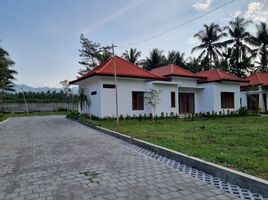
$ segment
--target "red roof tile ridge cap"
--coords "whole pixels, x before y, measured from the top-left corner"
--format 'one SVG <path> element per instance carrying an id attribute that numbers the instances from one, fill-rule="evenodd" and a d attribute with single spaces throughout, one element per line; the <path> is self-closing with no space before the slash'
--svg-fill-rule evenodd
<path id="1" fill-rule="evenodd" d="M 216 67 L 216 72 L 217 72 L 221 79 L 225 79 L 224 78 L 221 73 L 222 72 L 224 72 L 224 71 L 217 68 Z M 225 72 L 225 73 L 226 73 L 227 72 Z"/>
<path id="2" fill-rule="evenodd" d="M 126 62 L 127 62 L 135 67 L 136 67 L 151 75 L 157 78 L 163 79 L 163 77 L 158 76 L 152 73 L 147 70 L 143 69 L 145 68 L 139 67 L 139 66 L 124 59 L 116 55 L 115 57 L 116 57 Z"/>
<path id="3" fill-rule="evenodd" d="M 180 69 L 185 72 L 189 73 L 193 75 L 197 74 L 192 72 L 191 71 L 184 68 L 175 64 L 168 64 L 170 65 L 165 65 L 167 66 L 171 65 L 172 67 L 172 73 L 174 73 L 174 68 L 176 67 Z M 164 65 L 163 67 L 165 67 Z"/>
<path id="4" fill-rule="evenodd" d="M 261 83 L 262 85 L 259 75 L 259 73 L 255 73 L 255 75 L 260 85 Z"/>
<path id="5" fill-rule="evenodd" d="M 173 64 L 169 65 L 171 66 L 171 73 L 174 73 L 174 69 L 175 65 Z"/>

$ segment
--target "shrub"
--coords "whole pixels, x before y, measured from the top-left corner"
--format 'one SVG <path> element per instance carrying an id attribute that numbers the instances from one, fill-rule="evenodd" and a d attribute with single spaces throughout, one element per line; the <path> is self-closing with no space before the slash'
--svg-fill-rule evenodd
<path id="1" fill-rule="evenodd" d="M 70 111 L 69 113 L 67 113 L 66 117 L 71 119 L 76 120 L 79 118 L 80 114 L 78 111 L 74 110 Z"/>
<path id="2" fill-rule="evenodd" d="M 90 115 L 86 113 L 84 113 L 79 116 L 82 117 L 83 117 L 87 119 L 90 119 Z"/>
<path id="3" fill-rule="evenodd" d="M 121 114 L 119 117 L 120 120 L 124 120 L 124 116 Z"/>
<path id="4" fill-rule="evenodd" d="M 238 115 L 241 116 L 247 116 L 248 115 L 248 111 L 246 107 L 240 107 L 240 109 L 238 111 Z"/>

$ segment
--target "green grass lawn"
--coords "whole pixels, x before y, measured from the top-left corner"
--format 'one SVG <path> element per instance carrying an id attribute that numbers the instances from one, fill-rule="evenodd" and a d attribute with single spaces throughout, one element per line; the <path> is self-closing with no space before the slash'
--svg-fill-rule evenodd
<path id="1" fill-rule="evenodd" d="M 167 119 L 154 121 L 150 120 L 139 121 L 137 120 L 122 120 L 120 123 L 120 127 L 119 132 L 137 138 L 165 147 L 215 163 L 223 165 L 227 167 L 239 170 L 249 174 L 263 178 L 268 180 L 268 117 L 254 116 L 248 117 L 239 117 L 215 119 L 201 119 L 192 121 L 183 119 Z M 88 120 L 92 123 L 109 129 L 116 130 L 115 125 L 115 121 L 106 120 L 92 121 Z"/>
<path id="2" fill-rule="evenodd" d="M 0 122 L 5 120 L 6 119 L 8 118 L 4 115 L 0 113 Z"/>

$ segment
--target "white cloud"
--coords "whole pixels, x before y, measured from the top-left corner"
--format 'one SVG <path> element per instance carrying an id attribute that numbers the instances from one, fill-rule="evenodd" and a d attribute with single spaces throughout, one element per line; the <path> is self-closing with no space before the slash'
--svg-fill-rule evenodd
<path id="1" fill-rule="evenodd" d="M 237 17 L 241 15 L 243 13 L 239 10 L 238 10 L 234 12 L 232 16 L 235 17 Z"/>
<path id="2" fill-rule="evenodd" d="M 248 4 L 248 7 L 244 15 L 245 18 L 249 20 L 258 21 L 267 21 L 268 17 L 268 9 L 264 7 L 264 4 L 260 2 L 255 1 Z"/>
<path id="3" fill-rule="evenodd" d="M 242 11 L 240 10 L 239 10 L 235 11 L 235 12 L 231 14 L 227 17 L 220 19 L 220 21 L 224 21 L 224 22 L 233 20 L 233 18 L 237 17 L 242 15 Z"/>
<path id="4" fill-rule="evenodd" d="M 194 9 L 203 11 L 208 9 L 210 6 L 212 2 L 212 0 L 208 0 L 201 2 L 197 2 L 191 6 L 194 8 Z"/>

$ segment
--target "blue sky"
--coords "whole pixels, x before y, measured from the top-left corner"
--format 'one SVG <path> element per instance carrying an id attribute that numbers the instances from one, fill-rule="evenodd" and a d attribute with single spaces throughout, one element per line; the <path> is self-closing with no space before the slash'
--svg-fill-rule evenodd
<path id="1" fill-rule="evenodd" d="M 146 38 L 182 23 L 229 1 L 230 0 L 137 0 L 133 1 L 119 0 L 27 0 L 0 0 L 0 46 L 9 51 L 11 58 L 17 63 L 14 67 L 18 72 L 16 83 L 23 83 L 32 86 L 46 86 L 55 87 L 60 86 L 59 81 L 66 79 L 71 80 L 75 78 L 79 69 L 83 67 L 77 63 L 80 59 L 78 50 L 81 46 L 79 42 L 79 36 L 82 33 L 91 40 L 106 45 L 113 43 L 118 46 L 115 52 L 119 55 L 127 49 L 131 47 L 136 48 L 142 52 L 142 58 L 146 57 L 151 49 L 158 48 L 162 50 L 166 53 L 170 50 L 178 50 L 186 53 L 186 57 L 190 56 L 191 48 L 199 43 L 191 36 L 195 33 L 202 29 L 203 24 L 208 24 L 215 22 L 221 25 L 227 25 L 228 21 L 234 17 L 239 15 L 255 21 L 261 20 L 266 22 L 268 18 L 268 0 L 237 0 L 223 8 L 194 22 L 154 39 L 144 43 L 123 48 L 120 46 Z M 255 27 L 250 27 L 253 31 Z"/>

